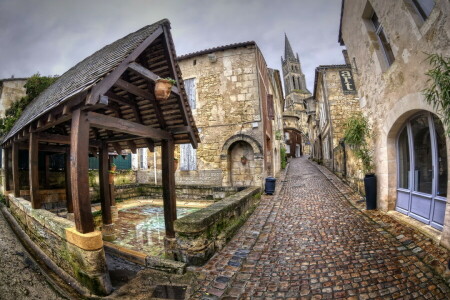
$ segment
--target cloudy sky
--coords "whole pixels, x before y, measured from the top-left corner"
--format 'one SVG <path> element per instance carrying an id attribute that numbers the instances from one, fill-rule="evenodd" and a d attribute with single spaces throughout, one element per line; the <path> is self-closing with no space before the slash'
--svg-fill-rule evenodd
<path id="1" fill-rule="evenodd" d="M 171 21 L 173 37 L 178 55 L 227 44 L 254 40 L 259 46 L 270 68 L 281 69 L 280 56 L 284 55 L 284 32 L 289 37 L 293 50 L 299 54 L 307 81 L 308 87 L 312 93 L 315 67 L 324 64 L 339 64 L 344 62 L 341 53 L 342 49 L 337 42 L 341 0 L 156 0 L 76 0 L 0 0 L 0 78 L 19 77 L 26 77 L 38 72 L 44 75 L 61 74 L 90 54 L 121 37 L 144 26 L 165 18 Z"/>

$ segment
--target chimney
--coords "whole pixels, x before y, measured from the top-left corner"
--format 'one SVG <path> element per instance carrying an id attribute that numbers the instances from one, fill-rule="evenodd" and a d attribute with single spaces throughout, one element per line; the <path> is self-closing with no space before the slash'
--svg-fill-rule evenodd
<path id="1" fill-rule="evenodd" d="M 345 63 L 345 64 L 349 65 L 351 64 L 349 58 L 348 53 L 346 49 L 345 49 L 341 51 L 343 52 L 342 53 L 344 57 Z"/>

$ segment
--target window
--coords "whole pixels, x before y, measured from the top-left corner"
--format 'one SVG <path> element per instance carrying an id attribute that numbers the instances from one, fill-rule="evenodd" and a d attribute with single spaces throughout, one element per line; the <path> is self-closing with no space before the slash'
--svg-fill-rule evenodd
<path id="1" fill-rule="evenodd" d="M 184 83 L 185 89 L 191 109 L 196 109 L 196 93 L 195 82 L 195 78 L 191 78 L 193 79 L 188 79 L 184 80 Z"/>
<path id="2" fill-rule="evenodd" d="M 383 51 L 388 66 L 392 65 L 395 59 L 390 45 L 387 39 L 382 26 L 375 12 L 374 12 L 370 20 L 374 26 L 377 37 Z"/>
<path id="3" fill-rule="evenodd" d="M 426 20 L 429 16 L 435 4 L 435 0 L 412 0 L 412 2 L 415 8 L 420 15 L 423 19 L 424 20 Z"/>
<path id="4" fill-rule="evenodd" d="M 193 148 L 191 144 L 181 144 L 180 147 L 180 170 L 185 171 L 194 170 L 198 169 L 196 165 L 197 161 L 196 149 Z"/>
<path id="5" fill-rule="evenodd" d="M 139 169 L 143 170 L 148 168 L 147 161 L 147 149 L 145 148 L 140 148 L 139 150 L 138 148 L 139 160 Z"/>
<path id="6" fill-rule="evenodd" d="M 293 87 L 292 85 L 293 89 L 296 89 L 295 82 L 295 77 L 292 77 L 292 78 Z"/>

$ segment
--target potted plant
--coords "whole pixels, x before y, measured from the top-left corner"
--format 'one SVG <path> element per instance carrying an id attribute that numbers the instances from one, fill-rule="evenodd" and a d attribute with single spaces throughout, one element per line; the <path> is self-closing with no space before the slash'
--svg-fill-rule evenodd
<path id="1" fill-rule="evenodd" d="M 247 165 L 246 164 L 248 160 L 246 157 L 247 156 L 242 156 L 241 158 L 241 162 L 243 165 Z"/>
<path id="2" fill-rule="evenodd" d="M 371 210 L 376 209 L 377 190 L 376 177 L 373 171 L 374 167 L 373 167 L 371 151 L 367 143 L 367 139 L 371 131 L 368 123 L 365 117 L 361 114 L 357 114 L 349 119 L 345 125 L 344 142 L 351 147 L 357 157 L 361 160 L 364 174 L 365 174 L 364 181 L 366 200 L 366 209 Z"/>
<path id="3" fill-rule="evenodd" d="M 163 100 L 167 100 L 170 95 L 172 87 L 172 86 L 176 84 L 175 80 L 169 77 L 165 78 L 159 78 L 156 80 L 155 89 L 155 95 L 156 99 L 161 101 Z"/>

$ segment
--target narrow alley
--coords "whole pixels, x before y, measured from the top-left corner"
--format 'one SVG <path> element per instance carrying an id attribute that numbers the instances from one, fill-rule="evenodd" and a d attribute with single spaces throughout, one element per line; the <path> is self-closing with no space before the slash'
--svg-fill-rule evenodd
<path id="1" fill-rule="evenodd" d="M 350 204 L 327 177 L 323 175 L 316 165 L 303 158 L 292 159 L 281 191 L 277 197 L 265 196 L 257 209 L 235 238 L 203 268 L 204 280 L 203 289 L 193 296 L 204 299 L 269 299 L 273 298 L 304 299 L 389 299 L 394 298 L 413 299 L 448 299 L 450 290 L 441 278 L 434 275 L 431 269 L 418 259 L 417 253 L 404 246 L 398 239 L 382 229 Z"/>

